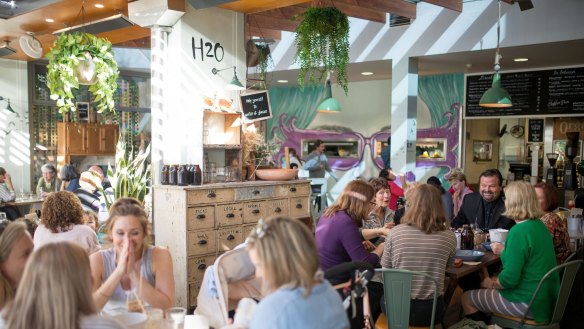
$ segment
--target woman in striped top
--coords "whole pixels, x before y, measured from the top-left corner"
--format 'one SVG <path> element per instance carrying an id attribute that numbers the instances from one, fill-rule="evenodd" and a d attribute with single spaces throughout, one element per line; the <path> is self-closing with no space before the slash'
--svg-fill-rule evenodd
<path id="1" fill-rule="evenodd" d="M 396 268 L 427 273 L 435 278 L 438 283 L 438 291 L 442 294 L 444 287 L 444 279 L 447 266 L 453 262 L 456 249 L 456 238 L 454 233 L 448 229 L 440 193 L 435 187 L 427 184 L 422 184 L 409 191 L 406 206 L 408 210 L 401 220 L 401 224 L 392 229 L 386 239 L 384 252 L 380 262 L 383 268 Z M 434 292 L 432 283 L 427 279 L 414 277 L 411 296 L 410 321 L 410 326 L 428 326 L 430 322 Z M 439 295 L 436 310 L 435 322 L 441 322 L 444 314 L 445 308 L 443 298 Z"/>

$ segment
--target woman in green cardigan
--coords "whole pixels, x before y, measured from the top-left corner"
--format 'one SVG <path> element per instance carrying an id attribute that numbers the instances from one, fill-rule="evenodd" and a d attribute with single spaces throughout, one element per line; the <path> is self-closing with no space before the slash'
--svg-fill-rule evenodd
<path id="1" fill-rule="evenodd" d="M 517 225 L 513 226 L 509 232 L 504 248 L 500 245 L 492 244 L 494 253 L 501 252 L 501 260 L 504 268 L 497 277 L 486 278 L 482 281 L 480 290 L 467 291 L 462 298 L 462 304 L 466 316 L 474 320 L 485 320 L 485 313 L 495 313 L 521 317 L 525 312 L 536 288 L 542 277 L 556 265 L 553 242 L 549 232 L 543 222 L 539 219 L 543 214 L 533 187 L 528 182 L 513 182 L 505 188 L 505 211 L 504 215 L 516 221 Z M 547 280 L 540 291 L 530 310 L 529 317 L 538 322 L 546 322 L 550 320 L 558 293 L 560 284 L 559 277 L 557 273 Z"/>

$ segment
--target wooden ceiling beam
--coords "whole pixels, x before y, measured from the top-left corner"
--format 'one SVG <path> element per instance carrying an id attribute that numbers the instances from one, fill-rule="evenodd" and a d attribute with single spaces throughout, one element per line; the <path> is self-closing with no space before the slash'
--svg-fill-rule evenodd
<path id="1" fill-rule="evenodd" d="M 259 37 L 261 38 L 268 39 L 281 40 L 282 38 L 281 34 L 282 34 L 280 30 L 269 29 L 265 28 L 261 28 L 257 26 L 252 25 L 251 27 L 249 23 L 245 23 L 245 35 L 246 41 L 251 36 Z"/>
<path id="2" fill-rule="evenodd" d="M 249 18 L 249 22 L 252 27 L 258 28 L 262 30 L 267 29 L 294 32 L 298 26 L 299 22 L 284 18 L 274 17 L 262 14 L 251 14 Z"/>
<path id="3" fill-rule="evenodd" d="M 360 6 L 352 5 L 347 3 L 335 1 L 333 2 L 330 0 L 322 0 L 321 3 L 325 6 L 333 6 L 335 7 L 348 16 L 377 22 L 382 23 L 386 23 L 386 13 L 379 10 L 375 10 L 371 8 Z M 307 4 L 301 4 L 294 7 L 301 7 L 305 9 L 311 5 Z"/>
<path id="4" fill-rule="evenodd" d="M 416 4 L 410 3 L 400 0 L 358 0 L 360 6 L 362 7 L 394 14 L 412 19 L 416 19 Z"/>
<path id="5" fill-rule="evenodd" d="M 449 9 L 454 11 L 461 12 L 462 12 L 462 0 L 425 0 L 425 2 L 429 3 Z"/>
<path id="6" fill-rule="evenodd" d="M 244 13 L 256 13 L 280 8 L 298 4 L 303 3 L 309 2 L 312 0 L 240 0 L 218 6 L 222 8 Z"/>

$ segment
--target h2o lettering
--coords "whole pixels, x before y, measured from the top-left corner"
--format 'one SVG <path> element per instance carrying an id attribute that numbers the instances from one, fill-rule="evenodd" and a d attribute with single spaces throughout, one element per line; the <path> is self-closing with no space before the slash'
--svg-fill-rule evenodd
<path id="1" fill-rule="evenodd" d="M 195 39 L 195 37 L 192 37 L 192 54 L 194 59 L 197 60 L 197 52 L 201 51 L 200 52 L 200 57 L 203 62 L 205 57 L 214 58 L 217 62 L 221 62 L 224 57 L 224 49 L 220 43 L 204 42 L 202 38 L 198 39 L 198 43 Z"/>

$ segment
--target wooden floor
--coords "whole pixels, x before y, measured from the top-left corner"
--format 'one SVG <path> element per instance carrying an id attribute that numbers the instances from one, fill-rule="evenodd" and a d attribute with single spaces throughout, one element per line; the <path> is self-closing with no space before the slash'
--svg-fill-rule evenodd
<path id="1" fill-rule="evenodd" d="M 451 300 L 451 305 L 447 308 L 445 316 L 442 324 L 436 324 L 435 328 L 441 328 L 445 329 L 455 324 L 461 320 L 460 316 L 462 316 L 462 308 L 460 303 L 462 294 L 462 290 L 458 286 Z M 377 321 L 375 325 L 377 329 L 388 329 L 387 320 L 384 314 L 381 314 Z M 410 329 L 419 328 L 424 328 L 422 327 L 410 327 Z"/>

